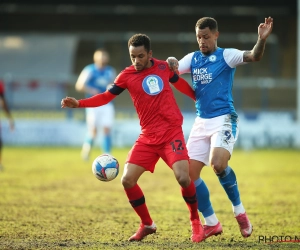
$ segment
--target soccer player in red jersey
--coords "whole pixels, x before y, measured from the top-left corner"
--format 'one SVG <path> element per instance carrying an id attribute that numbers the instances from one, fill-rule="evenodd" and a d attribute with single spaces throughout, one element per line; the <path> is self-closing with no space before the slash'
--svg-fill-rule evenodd
<path id="1" fill-rule="evenodd" d="M 143 192 L 137 182 L 141 175 L 146 171 L 154 172 L 155 166 L 160 157 L 165 161 L 165 162 L 173 171 L 178 182 L 181 187 L 181 192 L 189 210 L 192 230 L 191 240 L 194 242 L 201 242 L 204 238 L 203 228 L 197 210 L 197 200 L 195 187 L 189 176 L 189 161 L 182 128 L 183 118 L 174 96 L 170 83 L 180 91 L 195 100 L 194 92 L 187 82 L 175 73 L 171 71 L 166 61 L 158 60 L 152 57 L 151 43 L 149 37 L 144 34 L 136 34 L 129 39 L 128 44 L 129 52 L 132 63 L 130 67 L 125 68 L 116 78 L 112 87 L 105 92 L 86 99 L 77 100 L 71 97 L 64 98 L 61 102 L 61 107 L 77 108 L 101 106 L 109 102 L 126 89 L 128 90 L 133 102 L 140 121 L 141 129 L 141 133 L 128 154 L 122 178 L 122 184 L 131 205 L 140 218 L 141 222 L 138 231 L 130 237 L 128 241 L 140 241 L 146 236 L 156 232 L 156 226 L 149 213 Z"/>
<path id="2" fill-rule="evenodd" d="M 4 94 L 5 90 L 4 88 L 4 84 L 1 80 L 0 82 L 0 102 L 3 109 L 6 114 L 6 115 L 9 120 L 10 129 L 13 130 L 14 128 L 14 122 L 6 101 Z M 2 164 L 2 150 L 3 144 L 1 134 L 0 135 L 0 171 L 3 171 L 4 168 Z"/>

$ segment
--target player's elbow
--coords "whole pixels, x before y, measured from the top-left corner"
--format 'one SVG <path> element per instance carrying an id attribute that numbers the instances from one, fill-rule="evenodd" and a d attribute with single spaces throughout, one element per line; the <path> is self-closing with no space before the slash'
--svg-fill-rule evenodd
<path id="1" fill-rule="evenodd" d="M 257 62 L 260 61 L 263 57 L 263 51 L 262 53 L 254 52 L 253 51 L 251 58 L 253 62 Z"/>
<path id="2" fill-rule="evenodd" d="M 261 55 L 259 56 L 254 56 L 253 58 L 253 62 L 257 62 L 261 60 L 263 56 Z"/>
<path id="3" fill-rule="evenodd" d="M 84 88 L 80 86 L 76 85 L 75 88 L 76 91 L 80 92 L 84 92 Z"/>

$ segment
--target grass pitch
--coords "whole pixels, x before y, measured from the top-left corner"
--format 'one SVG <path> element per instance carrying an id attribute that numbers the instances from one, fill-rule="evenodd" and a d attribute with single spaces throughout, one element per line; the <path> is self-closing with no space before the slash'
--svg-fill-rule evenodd
<path id="1" fill-rule="evenodd" d="M 120 182 L 124 163 L 128 149 L 114 149 L 113 154 L 120 162 L 121 172 L 115 180 L 105 183 L 96 179 L 91 172 L 91 162 L 98 155 L 96 147 L 89 162 L 82 162 L 79 148 L 31 148 L 4 147 L 3 154 L 4 171 L 0 173 L 0 249 L 141 249 L 145 250 L 162 249 L 300 249 L 300 243 L 290 242 L 274 243 L 268 244 L 271 238 L 275 241 L 300 239 L 300 218 L 299 214 L 300 202 L 299 194 L 300 186 L 300 152 L 296 150 L 260 150 L 248 152 L 236 150 L 229 164 L 236 172 L 242 200 L 254 228 L 252 236 L 246 239 L 241 236 L 228 199 L 212 170 L 208 168 L 203 170 L 203 177 L 209 187 L 213 206 L 217 215 L 223 226 L 223 234 L 200 243 L 190 243 L 190 229 L 187 208 L 181 196 L 179 187 L 173 174 L 163 162 L 159 161 L 154 174 L 144 173 L 139 182 L 144 192 L 149 210 L 158 227 L 157 233 L 149 236 L 141 242 L 133 243 L 126 241 L 138 228 L 139 220 L 128 202 Z"/>

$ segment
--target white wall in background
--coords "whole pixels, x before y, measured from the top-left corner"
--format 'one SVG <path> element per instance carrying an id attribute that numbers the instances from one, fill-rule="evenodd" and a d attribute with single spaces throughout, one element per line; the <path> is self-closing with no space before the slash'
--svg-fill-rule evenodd
<path id="1" fill-rule="evenodd" d="M 16 126 L 15 131 L 10 132 L 6 119 L 2 121 L 2 136 L 5 145 L 18 145 L 63 146 L 81 146 L 85 136 L 86 130 L 86 126 L 85 122 L 76 121 L 71 119 L 67 120 L 48 121 L 44 120 L 16 120 Z M 281 147 L 285 148 L 289 147 L 296 148 L 300 148 L 300 126 L 287 115 L 271 115 L 262 113 L 254 120 L 248 120 L 242 115 L 240 115 L 240 134 L 236 146 L 248 150 L 255 148 L 273 147 L 277 148 Z M 137 138 L 140 132 L 140 127 L 138 119 L 123 119 L 116 121 L 113 131 L 113 144 L 117 147 L 131 146 Z M 185 116 L 183 127 L 186 140 L 194 121 L 194 116 Z M 101 145 L 101 134 L 96 141 L 96 145 Z"/>

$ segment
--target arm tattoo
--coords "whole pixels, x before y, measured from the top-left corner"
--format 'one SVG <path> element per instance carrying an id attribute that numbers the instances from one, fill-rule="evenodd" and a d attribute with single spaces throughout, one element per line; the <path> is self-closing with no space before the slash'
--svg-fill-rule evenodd
<path id="1" fill-rule="evenodd" d="M 266 40 L 263 40 L 259 39 L 251 51 L 245 51 L 243 57 L 243 61 L 245 62 L 249 62 L 258 61 L 262 58 L 265 48 L 265 46 Z"/>
<path id="2" fill-rule="evenodd" d="M 243 55 L 243 62 L 252 62 L 251 51 L 245 51 Z"/>
<path id="3" fill-rule="evenodd" d="M 169 68 L 173 71 L 174 71 L 178 70 L 179 64 L 178 65 L 178 60 L 176 58 L 170 57 L 167 59 L 168 65 L 169 63 Z"/>
<path id="4" fill-rule="evenodd" d="M 176 66 L 176 62 L 174 61 L 170 61 L 170 66 L 172 67 Z"/>

